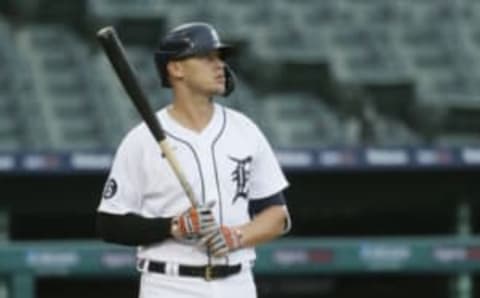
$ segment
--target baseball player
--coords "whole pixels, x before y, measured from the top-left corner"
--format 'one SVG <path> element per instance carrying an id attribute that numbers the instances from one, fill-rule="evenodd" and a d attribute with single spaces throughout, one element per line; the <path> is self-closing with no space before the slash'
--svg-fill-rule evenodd
<path id="1" fill-rule="evenodd" d="M 180 184 L 145 124 L 139 124 L 126 135 L 118 149 L 98 208 L 97 225 L 98 233 L 105 241 L 138 247 L 138 269 L 141 273 L 140 298 L 174 297 L 257 297 L 252 273 L 255 257 L 254 246 L 273 239 L 287 232 L 291 226 L 283 192 L 288 183 L 268 142 L 256 125 L 244 115 L 221 105 L 212 99 L 219 95 L 228 96 L 234 89 L 234 75 L 224 60 L 231 48 L 221 42 L 215 29 L 207 23 L 187 23 L 171 30 L 162 40 L 155 54 L 155 62 L 160 74 L 163 86 L 172 88 L 172 103 L 157 112 L 169 142 L 199 201 L 198 206 L 192 206 Z"/>

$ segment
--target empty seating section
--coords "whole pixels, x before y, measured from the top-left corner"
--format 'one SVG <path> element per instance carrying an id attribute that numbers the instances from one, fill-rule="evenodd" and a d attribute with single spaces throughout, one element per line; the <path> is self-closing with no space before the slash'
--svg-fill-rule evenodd
<path id="1" fill-rule="evenodd" d="M 476 134 L 461 134 L 455 133 L 457 134 L 443 134 L 438 136 L 435 140 L 435 141 L 434 145 L 441 146 L 450 146 L 454 144 L 462 146 L 479 146 L 480 144 L 480 140 Z"/>
<path id="2" fill-rule="evenodd" d="M 90 16 L 112 22 L 118 19 L 163 20 L 164 27 L 157 30 L 164 31 L 187 21 L 205 21 L 213 23 L 227 40 L 248 45 L 247 60 L 265 62 L 269 67 L 254 68 L 249 71 L 265 73 L 260 77 L 273 80 L 290 74 L 273 75 L 289 64 L 327 66 L 333 81 L 342 86 L 385 86 L 413 85 L 415 104 L 423 109 L 480 109 L 480 2 L 475 0 L 262 0 L 86 0 Z M 43 149 L 91 149 L 116 146 L 125 132 L 140 120 L 108 62 L 92 41 L 80 36 L 72 28 L 61 25 L 34 24 L 13 28 L 7 20 L 0 17 L 0 150 Z M 299 146 L 357 145 L 362 142 L 386 145 L 422 143 L 421 132 L 414 132 L 405 119 L 378 114 L 373 124 L 366 123 L 359 115 L 346 114 L 327 98 L 304 90 L 271 91 L 257 90 L 248 78 L 248 70 L 238 72 L 236 93 L 226 99 L 218 99 L 227 105 L 242 111 L 256 120 L 276 146 L 288 147 Z M 151 46 L 144 44 L 126 45 L 127 53 L 153 106 L 157 109 L 170 103 L 171 95 L 169 89 L 162 88 L 153 61 Z M 439 132 L 437 144 L 475 142 L 470 134 L 456 136 Z"/>
<path id="3" fill-rule="evenodd" d="M 158 108 L 167 104 L 169 100 L 168 95 L 163 94 L 165 89 L 162 89 L 161 86 L 157 71 L 153 62 L 153 51 L 154 50 L 140 47 L 127 47 L 127 54 L 139 77 L 142 86 L 151 100 L 155 108 Z"/>
<path id="4" fill-rule="evenodd" d="M 140 119 L 135 111 L 134 107 L 130 103 L 124 90 L 113 71 L 107 59 L 102 54 L 98 53 L 93 59 L 93 65 L 94 71 L 97 75 L 94 84 L 98 94 L 97 101 L 97 107 L 101 112 L 106 121 L 106 125 L 110 128 L 110 139 L 113 144 L 117 144 L 121 141 L 122 136 L 127 130 L 135 125 Z"/>
<path id="5" fill-rule="evenodd" d="M 100 1 L 88 1 L 89 9 L 93 14 L 102 16 L 102 17 L 114 19 L 120 17 L 134 17 L 141 18 L 154 17 L 158 17 L 165 13 L 160 10 L 161 6 L 155 3 L 161 3 L 161 0 L 156 1 L 152 0 L 140 0 L 136 1 L 130 0 L 102 0 Z"/>
<path id="6" fill-rule="evenodd" d="M 347 82 L 361 84 L 367 84 L 371 83 L 378 84 L 396 82 L 401 82 L 409 79 L 408 68 L 404 61 L 401 53 L 396 46 L 393 36 L 392 31 L 384 27 L 373 26 L 368 28 L 357 27 L 351 24 L 339 26 L 329 32 L 330 60 L 334 75 L 342 82 Z"/>
<path id="7" fill-rule="evenodd" d="M 325 105 L 317 98 L 302 94 L 287 94 L 274 94 L 267 96 L 263 99 L 263 107 L 264 121 L 260 123 L 270 136 L 273 144 L 280 147 L 308 147 L 326 145 L 342 144 L 344 140 L 344 135 L 339 118 L 332 110 Z"/>
<path id="8" fill-rule="evenodd" d="M 76 38 L 68 29 L 58 25 L 37 25 L 25 29 L 18 33 L 18 45 L 20 51 L 28 62 L 33 83 L 34 95 L 25 106 L 31 110 L 27 113 L 36 113 L 35 120 L 39 127 L 46 126 L 46 132 L 46 137 L 43 141 L 45 148 L 74 149 L 89 149 L 107 144 L 102 136 L 107 135 L 100 117 L 105 115 L 100 115 L 93 104 L 96 94 L 89 78 L 92 74 L 91 69 L 87 67 L 89 60 L 85 44 Z"/>
<path id="9" fill-rule="evenodd" d="M 20 121 L 17 100 L 16 83 L 15 76 L 16 72 L 15 57 L 15 51 L 12 30 L 6 21 L 0 18 L 0 64 L 2 65 L 0 68 L 0 150 L 17 150 L 22 148 L 25 144 L 25 132 L 21 125 L 22 121 Z"/>

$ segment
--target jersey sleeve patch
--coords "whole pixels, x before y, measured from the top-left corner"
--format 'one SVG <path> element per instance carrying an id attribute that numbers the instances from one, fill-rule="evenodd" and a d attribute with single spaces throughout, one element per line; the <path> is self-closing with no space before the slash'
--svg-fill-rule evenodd
<path id="1" fill-rule="evenodd" d="M 106 183 L 104 188 L 103 191 L 103 195 L 102 195 L 104 199 L 109 199 L 113 197 L 117 192 L 118 188 L 118 185 L 115 179 L 114 178 L 110 178 Z"/>

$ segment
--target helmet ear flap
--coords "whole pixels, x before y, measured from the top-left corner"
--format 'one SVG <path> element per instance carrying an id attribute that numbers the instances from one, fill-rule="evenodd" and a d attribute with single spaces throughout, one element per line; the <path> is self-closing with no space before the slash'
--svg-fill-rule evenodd
<path id="1" fill-rule="evenodd" d="M 191 44 L 187 38 L 177 40 L 171 39 L 172 40 L 167 39 L 162 42 L 159 47 L 161 49 L 154 53 L 154 58 L 157 70 L 160 76 L 162 83 L 162 87 L 172 87 L 168 79 L 167 66 L 168 61 L 174 59 L 179 59 L 184 57 L 189 51 L 191 47 Z"/>
<path id="2" fill-rule="evenodd" d="M 167 69 L 166 71 L 167 58 L 163 53 L 159 52 L 155 52 L 154 57 L 154 59 L 157 71 L 161 80 L 162 86 L 165 87 L 171 87 L 171 86 L 168 79 Z"/>
<path id="3" fill-rule="evenodd" d="M 235 79 L 235 74 L 228 64 L 225 64 L 224 70 L 225 74 L 225 91 L 223 95 L 225 97 L 229 96 L 234 90 L 235 88 L 235 83 L 236 77 Z"/>

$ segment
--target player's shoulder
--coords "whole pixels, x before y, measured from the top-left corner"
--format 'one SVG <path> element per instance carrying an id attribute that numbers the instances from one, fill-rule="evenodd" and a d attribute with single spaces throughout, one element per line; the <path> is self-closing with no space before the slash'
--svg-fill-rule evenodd
<path id="1" fill-rule="evenodd" d="M 130 129 L 125 136 L 125 138 L 123 139 L 129 140 L 136 141 L 146 136 L 148 132 L 148 129 L 145 123 L 146 122 L 140 122 Z"/>
<path id="2" fill-rule="evenodd" d="M 121 142 L 120 146 L 137 147 L 142 147 L 145 143 L 146 142 L 150 142 L 154 140 L 150 134 L 151 134 L 145 122 L 144 123 L 143 121 L 138 123 L 129 130 L 124 136 Z"/>
<path id="3" fill-rule="evenodd" d="M 223 105 L 221 107 L 224 109 L 227 121 L 227 123 L 231 123 L 238 126 L 254 130 L 259 130 L 259 129 L 255 122 L 248 116 L 242 112 Z"/>

